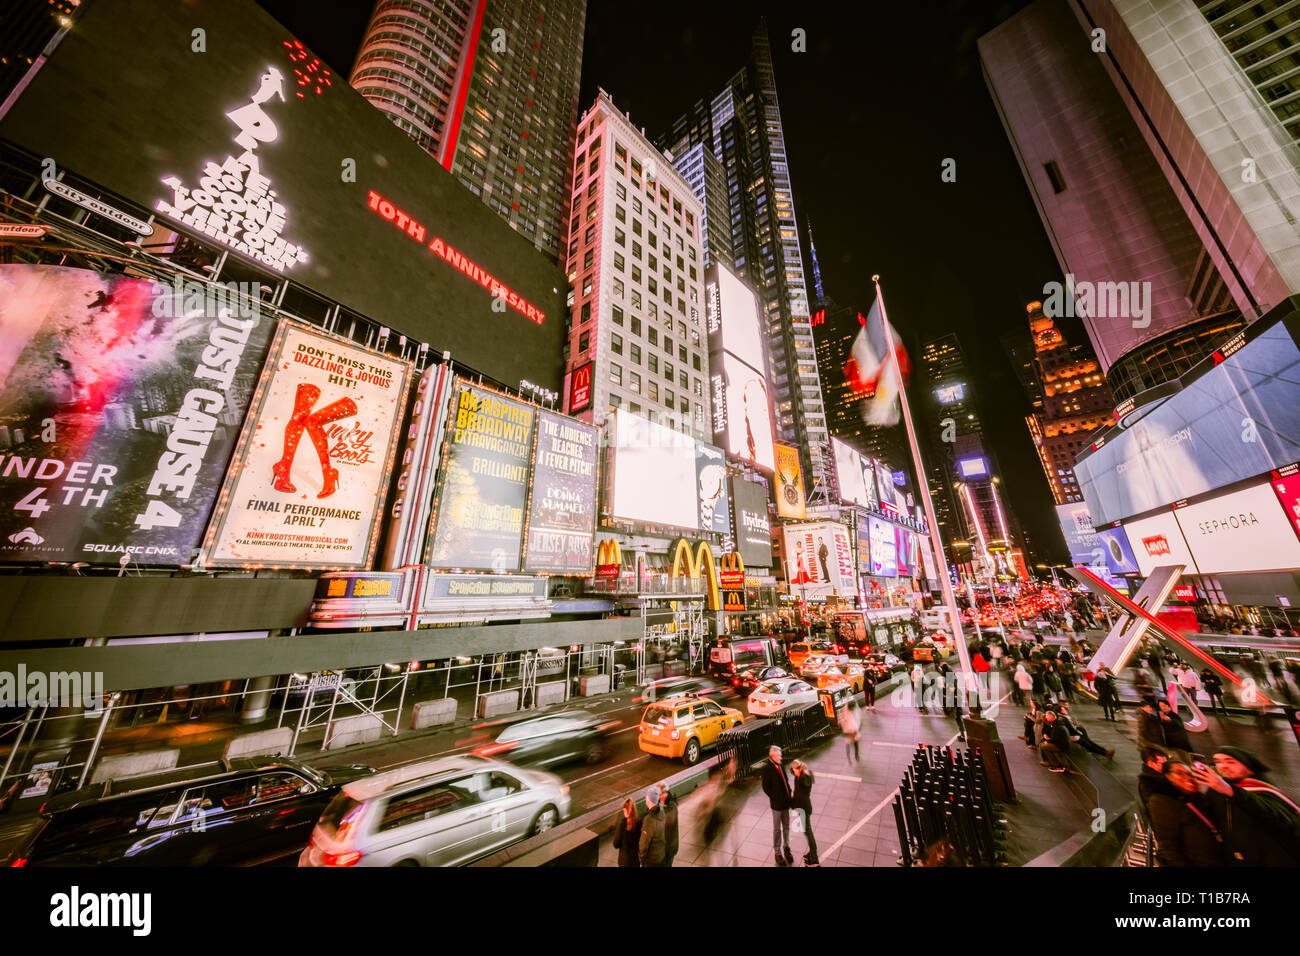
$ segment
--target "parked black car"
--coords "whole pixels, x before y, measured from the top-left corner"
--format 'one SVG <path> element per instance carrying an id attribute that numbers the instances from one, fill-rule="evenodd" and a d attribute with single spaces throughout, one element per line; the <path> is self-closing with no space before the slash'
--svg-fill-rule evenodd
<path id="1" fill-rule="evenodd" d="M 146 866 L 255 865 L 301 851 L 322 811 L 344 784 L 376 772 L 371 766 L 349 765 L 322 771 L 287 758 L 240 758 L 227 762 L 228 771 L 201 778 L 100 798 L 91 790 L 67 794 L 47 803 L 41 810 L 42 822 L 15 857 L 10 866 Z"/>
<path id="2" fill-rule="evenodd" d="M 732 681 L 733 685 L 740 694 L 747 697 L 754 689 L 759 684 L 772 679 L 793 676 L 784 668 L 777 666 L 764 666 L 760 667 L 747 668 L 736 674 Z"/>
<path id="3" fill-rule="evenodd" d="M 583 712 L 561 712 L 515 723 L 500 733 L 494 743 L 483 746 L 475 751 L 478 756 L 500 759 L 517 765 L 547 767 L 580 760 L 593 764 L 605 759 L 610 751 L 609 734 L 620 725 L 620 721 L 608 721 L 599 716 Z"/>

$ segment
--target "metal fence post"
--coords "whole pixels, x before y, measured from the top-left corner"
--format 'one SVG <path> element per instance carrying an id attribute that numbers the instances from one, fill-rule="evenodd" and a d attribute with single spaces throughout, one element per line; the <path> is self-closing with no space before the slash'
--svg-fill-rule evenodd
<path id="1" fill-rule="evenodd" d="M 104 709 L 97 732 L 78 783 L 79 789 L 85 785 L 108 723 L 109 717 L 119 696 L 115 693 L 110 698 L 108 704 Z"/>
<path id="2" fill-rule="evenodd" d="M 11 767 L 24 739 L 27 729 L 31 722 L 35 707 L 30 707 L 26 711 L 17 737 L 12 745 L 3 770 L 0 774 L 0 786 L 4 783 L 8 776 Z"/>

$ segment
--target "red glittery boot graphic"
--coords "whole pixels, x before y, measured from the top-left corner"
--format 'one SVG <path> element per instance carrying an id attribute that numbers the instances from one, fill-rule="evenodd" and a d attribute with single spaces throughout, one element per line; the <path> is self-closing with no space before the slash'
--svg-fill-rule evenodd
<path id="1" fill-rule="evenodd" d="M 339 474 L 338 470 L 331 467 L 328 442 L 322 426 L 357 413 L 357 406 L 351 398 L 342 398 L 324 407 L 310 416 L 305 423 L 306 430 L 316 448 L 323 472 L 323 487 L 317 498 L 326 498 L 336 491 Z"/>
<path id="2" fill-rule="evenodd" d="M 276 490 L 287 493 L 294 493 L 296 489 L 289 478 L 296 451 L 313 406 L 320 396 L 320 389 L 316 386 L 308 384 L 300 384 L 297 389 L 293 413 L 285 427 L 283 453 L 282 458 L 272 466 L 275 477 L 273 486 Z"/>

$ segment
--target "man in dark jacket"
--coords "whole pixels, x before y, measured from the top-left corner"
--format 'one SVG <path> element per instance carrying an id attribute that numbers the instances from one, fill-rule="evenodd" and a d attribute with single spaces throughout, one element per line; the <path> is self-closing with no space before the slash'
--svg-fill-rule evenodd
<path id="1" fill-rule="evenodd" d="M 1144 806 L 1149 810 L 1151 797 L 1157 794 L 1175 795 L 1176 791 L 1172 784 L 1167 780 L 1163 772 L 1168 756 L 1164 751 L 1154 747 L 1144 746 L 1140 751 L 1143 767 L 1137 779 L 1138 794 Z"/>
<path id="2" fill-rule="evenodd" d="M 776 865 L 780 867 L 793 866 L 794 860 L 790 845 L 790 809 L 792 802 L 792 789 L 782 764 L 782 753 L 780 747 L 772 746 L 769 751 L 769 760 L 764 766 L 761 779 L 763 789 L 768 798 L 773 817 L 773 837 Z"/>
<path id="3" fill-rule="evenodd" d="M 1253 754 L 1239 748 L 1219 748 L 1213 756 L 1215 768 L 1199 764 L 1193 766 L 1193 775 L 1208 788 L 1205 796 L 1213 818 L 1223 835 L 1228 866 L 1300 867 L 1300 805 L 1262 778 L 1268 767 Z"/>
<path id="4" fill-rule="evenodd" d="M 646 811 L 642 817 L 642 826 L 639 844 L 639 861 L 641 867 L 662 867 L 664 858 L 666 842 L 665 836 L 666 822 L 665 813 L 660 803 L 658 788 L 653 786 L 648 789 L 646 796 Z"/>
<path id="5" fill-rule="evenodd" d="M 1147 806 L 1156 838 L 1157 859 L 1160 867 L 1223 867 L 1226 861 L 1221 837 L 1202 804 L 1197 783 L 1190 768 L 1180 761 L 1171 760 L 1164 766 L 1164 774 L 1173 791 L 1153 794 Z"/>
<path id="6" fill-rule="evenodd" d="M 1042 749 L 1042 754 L 1052 772 L 1063 773 L 1067 771 L 1065 764 L 1065 757 L 1070 749 L 1070 737 L 1063 721 L 1059 720 L 1055 711 L 1049 710 L 1045 713 L 1044 742 Z"/>
<path id="7" fill-rule="evenodd" d="M 1114 675 L 1105 665 L 1101 665 L 1098 670 L 1094 679 L 1094 683 L 1098 696 L 1098 703 L 1102 707 L 1104 716 L 1107 720 L 1116 721 L 1118 711 L 1119 699 Z"/>
<path id="8" fill-rule="evenodd" d="M 1218 675 L 1207 666 L 1200 672 L 1201 685 L 1210 699 L 1213 714 L 1221 710 L 1226 716 L 1227 710 L 1224 703 L 1222 682 Z"/>
<path id="9" fill-rule="evenodd" d="M 678 803 L 675 795 L 662 783 L 658 783 L 657 787 L 660 797 L 660 805 L 664 812 L 665 818 L 665 851 L 663 867 L 671 867 L 679 847 L 678 834 Z"/>
<path id="10" fill-rule="evenodd" d="M 1172 748 L 1190 752 L 1193 748 L 1183 720 L 1170 706 L 1166 699 L 1162 698 L 1158 700 L 1160 719 L 1165 726 L 1164 732 L 1167 745 Z"/>
<path id="11" fill-rule="evenodd" d="M 1115 754 L 1113 749 L 1104 748 L 1092 741 L 1084 728 L 1075 721 L 1070 711 L 1068 703 L 1062 702 L 1058 707 L 1059 721 L 1063 723 L 1072 742 L 1078 743 L 1088 752 L 1110 759 Z"/>

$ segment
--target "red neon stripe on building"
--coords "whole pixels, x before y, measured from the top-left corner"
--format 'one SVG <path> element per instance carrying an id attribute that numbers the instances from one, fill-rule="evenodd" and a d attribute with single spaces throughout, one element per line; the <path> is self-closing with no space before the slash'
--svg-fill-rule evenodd
<path id="1" fill-rule="evenodd" d="M 452 166 L 472 74 L 479 36 L 487 0 L 479 0 L 471 30 L 466 60 L 454 110 L 449 120 L 448 134 L 444 143 L 442 164 L 449 172 Z"/>

